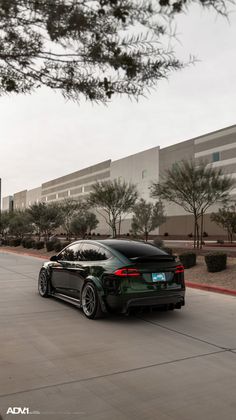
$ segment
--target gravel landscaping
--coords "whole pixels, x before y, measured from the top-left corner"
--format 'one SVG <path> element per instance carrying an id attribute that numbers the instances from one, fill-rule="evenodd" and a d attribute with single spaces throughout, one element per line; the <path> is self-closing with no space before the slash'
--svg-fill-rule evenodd
<path id="1" fill-rule="evenodd" d="M 207 270 L 206 264 L 203 256 L 197 256 L 197 262 L 196 266 L 185 270 L 185 280 L 196 283 L 202 283 L 211 285 L 215 285 L 219 286 L 233 290 L 236 290 L 236 257 L 228 257 L 227 262 L 227 269 L 220 272 L 214 273 L 209 273 Z"/>

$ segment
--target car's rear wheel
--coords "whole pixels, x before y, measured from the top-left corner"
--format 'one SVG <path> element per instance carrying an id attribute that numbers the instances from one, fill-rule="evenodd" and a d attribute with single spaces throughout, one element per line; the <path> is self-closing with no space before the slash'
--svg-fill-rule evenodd
<path id="1" fill-rule="evenodd" d="M 92 282 L 87 282 L 84 287 L 82 291 L 82 309 L 86 317 L 90 319 L 95 319 L 101 317 L 103 313 L 102 312 L 100 303 L 96 287 Z"/>
<path id="2" fill-rule="evenodd" d="M 39 274 L 38 283 L 38 289 L 40 296 L 44 297 L 48 297 L 50 293 L 50 282 L 48 274 L 46 270 L 44 269 L 42 269 Z"/>

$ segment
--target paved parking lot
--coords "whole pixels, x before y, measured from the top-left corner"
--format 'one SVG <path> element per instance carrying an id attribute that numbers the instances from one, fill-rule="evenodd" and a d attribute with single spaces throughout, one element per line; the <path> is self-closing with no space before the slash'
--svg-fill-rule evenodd
<path id="1" fill-rule="evenodd" d="M 55 419 L 60 420 L 78 419 L 99 420 L 153 419 L 164 420 L 236 420 L 236 401 L 235 397 L 236 381 L 236 297 L 227 296 L 189 289 L 187 293 L 187 306 L 180 311 L 147 313 L 132 317 L 114 316 L 96 321 L 87 320 L 79 310 L 55 299 L 42 299 L 37 292 L 37 275 L 42 261 L 35 258 L 0 253 L 0 413 L 4 419 L 10 419 L 14 416 L 6 413 L 9 407 L 27 408 L 36 415 L 39 420 Z M 19 415 L 20 418 L 29 418 L 29 415 Z"/>

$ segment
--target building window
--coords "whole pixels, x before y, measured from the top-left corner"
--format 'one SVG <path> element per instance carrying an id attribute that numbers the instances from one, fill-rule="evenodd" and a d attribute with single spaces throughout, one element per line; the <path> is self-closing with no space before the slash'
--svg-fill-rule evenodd
<path id="1" fill-rule="evenodd" d="M 220 153 L 218 152 L 214 152 L 212 155 L 212 162 L 216 162 L 220 160 Z"/>
<path id="2" fill-rule="evenodd" d="M 145 179 L 147 176 L 147 170 L 145 169 L 143 170 L 142 171 L 142 179 Z"/>

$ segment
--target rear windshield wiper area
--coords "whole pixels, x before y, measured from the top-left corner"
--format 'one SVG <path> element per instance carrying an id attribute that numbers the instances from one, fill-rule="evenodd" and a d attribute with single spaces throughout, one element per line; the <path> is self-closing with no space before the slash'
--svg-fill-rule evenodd
<path id="1" fill-rule="evenodd" d="M 176 257 L 175 255 L 162 255 L 158 254 L 160 255 L 141 256 L 140 256 L 129 258 L 130 260 L 135 262 L 148 261 L 175 261 Z"/>

